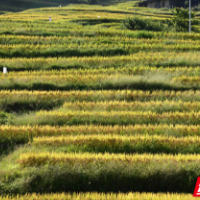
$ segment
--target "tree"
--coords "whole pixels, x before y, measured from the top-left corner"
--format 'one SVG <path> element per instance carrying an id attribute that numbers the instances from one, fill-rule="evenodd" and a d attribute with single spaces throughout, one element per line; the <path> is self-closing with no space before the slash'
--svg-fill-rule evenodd
<path id="1" fill-rule="evenodd" d="M 99 1 L 97 0 L 88 0 L 88 3 L 93 4 L 95 4 Z"/>
<path id="2" fill-rule="evenodd" d="M 189 29 L 189 11 L 188 9 L 180 8 L 176 7 L 178 8 L 175 8 L 172 12 L 174 16 L 173 17 L 171 20 L 171 22 L 174 27 L 176 31 L 188 31 Z M 192 12 L 191 15 L 191 19 L 193 23 L 194 24 L 198 24 L 198 21 L 193 19 L 195 18 L 195 12 Z"/>
<path id="3" fill-rule="evenodd" d="M 130 30 L 139 30 L 156 31 L 162 31 L 164 28 L 163 24 L 162 24 L 159 22 L 154 21 L 148 18 L 145 19 L 136 17 L 131 18 L 129 17 L 125 19 L 122 24 L 123 26 L 124 27 Z"/>

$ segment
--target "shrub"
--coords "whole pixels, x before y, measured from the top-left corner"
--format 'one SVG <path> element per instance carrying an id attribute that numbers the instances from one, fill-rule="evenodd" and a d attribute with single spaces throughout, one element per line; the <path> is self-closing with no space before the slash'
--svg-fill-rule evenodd
<path id="1" fill-rule="evenodd" d="M 5 112 L 1 111 L 0 114 L 0 125 L 8 124 L 9 125 L 11 121 L 12 117 L 13 118 L 12 114 L 9 114 Z"/>
<path id="2" fill-rule="evenodd" d="M 175 8 L 172 12 L 174 16 L 173 17 L 169 22 L 169 25 L 172 25 L 175 29 L 177 31 L 188 31 L 189 29 L 189 21 L 188 17 L 189 15 L 189 11 L 188 9 L 180 8 Z M 194 19 L 195 17 L 195 12 L 192 12 L 191 15 L 192 24 L 195 25 L 199 24 L 198 23 L 198 21 Z M 191 29 L 195 30 L 194 28 Z"/>
<path id="3" fill-rule="evenodd" d="M 140 30 L 157 31 L 162 31 L 164 28 L 161 24 L 160 22 L 156 22 L 148 18 L 146 19 L 142 19 L 137 17 L 133 17 L 133 18 L 128 17 L 124 22 L 123 20 L 123 26 L 128 29 L 133 30 Z"/>

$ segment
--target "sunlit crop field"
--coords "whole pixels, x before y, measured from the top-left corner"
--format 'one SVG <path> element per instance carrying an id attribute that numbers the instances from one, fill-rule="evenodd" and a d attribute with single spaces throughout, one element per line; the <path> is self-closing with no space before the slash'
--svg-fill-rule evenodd
<path id="1" fill-rule="evenodd" d="M 2 12 L 0 16 L 0 90 L 0 195 L 2 200 L 12 198 L 17 200 L 36 199 L 96 199 L 121 199 L 166 200 L 170 199 L 181 200 L 191 199 L 197 178 L 200 174 L 200 47 L 200 33 L 187 33 L 167 31 L 163 32 L 128 30 L 122 26 L 122 21 L 129 17 L 136 16 L 144 19 L 148 18 L 164 24 L 172 17 L 171 10 L 164 9 L 136 8 L 136 1 L 103 6 L 99 5 L 73 5 L 25 10 L 21 12 Z M 8 73 L 3 73 L 3 67 L 7 68 Z M 200 31 L 200 25 L 195 27 Z"/>

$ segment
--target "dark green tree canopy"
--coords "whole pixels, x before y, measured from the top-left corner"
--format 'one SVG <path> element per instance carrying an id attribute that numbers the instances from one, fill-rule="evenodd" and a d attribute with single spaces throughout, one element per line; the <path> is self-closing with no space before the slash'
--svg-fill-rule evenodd
<path id="1" fill-rule="evenodd" d="M 177 32 L 178 31 L 187 31 L 189 28 L 189 11 L 188 9 L 180 8 L 176 7 L 178 8 L 176 8 L 172 11 L 173 15 L 172 19 L 171 20 L 172 25 L 173 25 Z M 199 23 L 197 22 L 199 21 L 195 20 L 195 12 L 191 12 L 191 16 L 192 24 L 195 25 Z"/>

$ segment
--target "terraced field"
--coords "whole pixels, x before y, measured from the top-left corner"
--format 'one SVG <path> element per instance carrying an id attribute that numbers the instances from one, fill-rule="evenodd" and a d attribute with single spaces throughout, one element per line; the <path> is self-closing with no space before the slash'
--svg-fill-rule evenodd
<path id="1" fill-rule="evenodd" d="M 44 8 L 28 10 L 16 14 L 11 12 L 0 15 L 0 68 L 7 67 L 9 73 L 0 75 L 0 199 L 36 199 L 142 199 L 146 200 L 155 199 L 179 199 L 183 200 L 191 199 L 197 178 L 200 174 L 200 34 L 196 33 L 155 32 L 145 31 L 133 31 L 122 29 L 122 22 L 126 17 L 136 15 L 142 18 L 150 17 L 154 20 L 164 23 L 171 17 L 170 11 L 162 10 L 154 10 L 134 7 L 135 1 L 108 6 L 71 5 L 64 7 Z M 53 22 L 47 21 L 50 15 Z"/>

